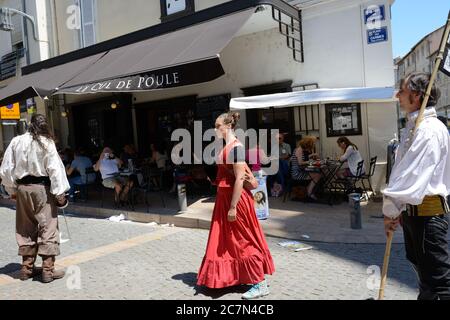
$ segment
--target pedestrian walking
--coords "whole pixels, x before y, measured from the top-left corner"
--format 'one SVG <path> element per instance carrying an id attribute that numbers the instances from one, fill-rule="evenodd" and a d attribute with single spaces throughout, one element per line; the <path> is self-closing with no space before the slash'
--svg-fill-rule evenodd
<path id="1" fill-rule="evenodd" d="M 42 258 L 42 282 L 47 283 L 64 277 L 64 271 L 55 270 L 55 256 L 60 255 L 60 236 L 58 228 L 57 208 L 67 206 L 65 194 L 70 188 L 64 165 L 57 151 L 46 117 L 36 113 L 32 117 L 28 132 L 13 139 L 7 149 L 0 170 L 0 177 L 9 194 L 16 200 L 16 239 L 19 247 L 18 254 L 23 258 L 20 279 L 24 281 L 36 276 L 39 272 L 34 266 L 38 254 Z"/>
<path id="2" fill-rule="evenodd" d="M 246 284 L 253 285 L 242 297 L 244 299 L 252 299 L 268 295 L 269 291 L 265 277 L 274 273 L 275 269 L 271 255 L 262 229 L 256 215 L 252 193 L 248 188 L 244 188 L 245 182 L 251 180 L 251 173 L 245 161 L 245 152 L 244 148 L 235 135 L 234 130 L 240 117 L 238 113 L 227 113 L 218 117 L 215 124 L 216 132 L 218 137 L 225 140 L 226 146 L 219 156 L 217 180 L 216 181 L 218 189 L 205 256 L 201 265 L 198 275 L 197 285 L 203 285 L 209 288 L 222 288 Z"/>
<path id="3" fill-rule="evenodd" d="M 430 82 L 430 74 L 416 73 L 403 80 L 397 96 L 403 109 L 408 115 L 408 120 L 398 148 L 394 166 L 392 170 L 388 186 L 384 191 L 383 212 L 385 216 L 385 228 L 387 234 L 395 231 L 400 223 L 403 227 L 406 255 L 416 271 L 418 276 L 420 293 L 417 299 L 424 300 L 450 300 L 450 261 L 447 238 L 449 220 L 448 216 L 449 210 L 447 199 L 450 189 L 450 139 L 446 126 L 439 121 L 434 106 L 438 103 L 439 92 L 434 85 L 422 121 L 417 128 L 416 123 L 420 109 Z"/>

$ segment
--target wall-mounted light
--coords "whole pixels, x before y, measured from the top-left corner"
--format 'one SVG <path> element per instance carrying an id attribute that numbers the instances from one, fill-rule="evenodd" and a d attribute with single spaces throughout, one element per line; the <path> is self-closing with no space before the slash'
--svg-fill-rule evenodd
<path id="1" fill-rule="evenodd" d="M 111 108 L 114 110 L 118 108 L 119 103 L 117 102 L 114 103 L 114 101 L 111 105 Z"/>
<path id="2" fill-rule="evenodd" d="M 67 118 L 68 115 L 66 111 L 62 111 L 64 112 L 61 112 L 61 116 L 65 118 Z"/>

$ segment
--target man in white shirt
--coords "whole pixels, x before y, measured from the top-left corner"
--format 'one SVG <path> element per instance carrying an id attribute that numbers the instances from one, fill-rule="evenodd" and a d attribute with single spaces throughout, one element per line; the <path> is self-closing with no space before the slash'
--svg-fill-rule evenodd
<path id="1" fill-rule="evenodd" d="M 411 75 L 402 82 L 398 97 L 402 108 L 408 115 L 408 121 L 400 142 L 388 186 L 383 192 L 384 196 L 383 212 L 385 216 L 385 225 L 386 233 L 395 231 L 399 223 L 403 226 L 406 254 L 408 259 L 413 265 L 418 275 L 420 292 L 418 299 L 423 300 L 450 299 L 450 262 L 447 239 L 448 225 L 448 204 L 446 200 L 450 190 L 450 139 L 446 127 L 438 120 L 435 107 L 439 97 L 439 91 L 433 87 L 426 111 L 419 127 L 415 130 L 416 122 L 430 79 L 430 75 L 421 73 Z"/>
<path id="2" fill-rule="evenodd" d="M 16 238 L 19 248 L 19 255 L 23 257 L 20 279 L 24 281 L 38 275 L 34 266 L 37 254 L 42 257 L 42 282 L 47 283 L 64 277 L 64 272 L 54 270 L 55 256 L 60 255 L 57 207 L 63 207 L 68 204 L 64 193 L 70 189 L 64 166 L 59 156 L 45 116 L 36 114 L 31 119 L 29 132 L 13 139 L 6 151 L 0 170 L 0 176 L 3 184 L 12 198 L 16 200 Z"/>

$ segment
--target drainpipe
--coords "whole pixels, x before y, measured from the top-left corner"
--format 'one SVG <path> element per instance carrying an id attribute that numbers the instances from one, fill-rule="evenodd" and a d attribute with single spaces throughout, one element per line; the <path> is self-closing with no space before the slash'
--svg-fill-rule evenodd
<path id="1" fill-rule="evenodd" d="M 24 16 L 23 19 L 23 33 L 24 39 L 26 42 L 26 59 L 27 65 L 30 65 L 31 64 L 30 51 L 30 47 L 28 35 L 27 20 Z M 23 12 L 27 12 L 26 4 L 26 0 L 22 0 L 22 8 Z"/>
<path id="2" fill-rule="evenodd" d="M 363 87 L 366 87 L 366 66 L 365 47 L 365 40 L 364 35 L 363 37 L 361 32 L 362 55 L 363 66 L 362 71 Z M 366 116 L 367 136 L 367 147 L 369 159 L 370 159 L 371 155 L 370 139 L 369 124 L 369 119 L 368 115 L 369 111 L 369 104 L 365 103 Z M 359 17 L 360 19 L 361 31 L 363 31 L 365 27 L 361 18 L 361 13 L 364 9 L 363 5 L 360 5 L 360 13 Z"/>
<path id="3" fill-rule="evenodd" d="M 50 8 L 51 12 L 52 20 L 55 23 L 52 23 L 52 32 L 54 44 L 53 43 L 54 52 L 54 56 L 59 56 L 60 54 L 60 46 L 58 32 L 58 21 L 56 13 L 56 0 L 52 0 L 50 4 Z"/>

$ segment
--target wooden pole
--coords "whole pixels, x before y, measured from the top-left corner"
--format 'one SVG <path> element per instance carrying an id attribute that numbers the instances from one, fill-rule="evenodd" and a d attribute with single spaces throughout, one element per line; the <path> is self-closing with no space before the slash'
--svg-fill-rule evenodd
<path id="1" fill-rule="evenodd" d="M 381 277 L 381 281 L 378 300 L 383 300 L 384 298 L 384 292 L 385 286 L 387 279 L 387 275 L 389 263 L 391 249 L 393 238 L 394 233 L 393 232 L 389 232 L 388 236 L 387 241 L 384 258 L 383 267 Z"/>

